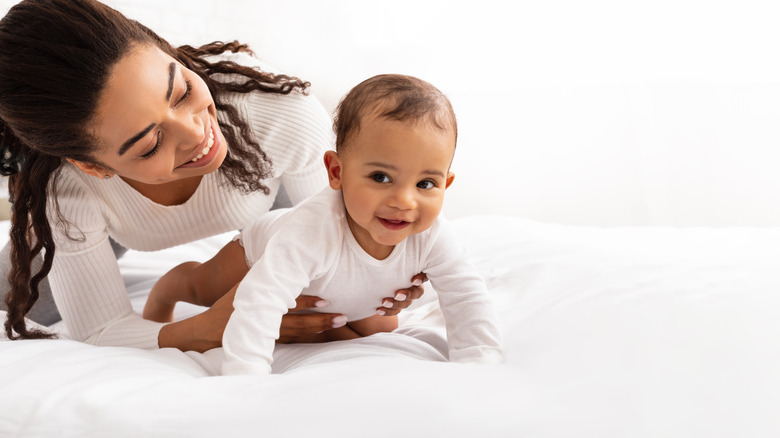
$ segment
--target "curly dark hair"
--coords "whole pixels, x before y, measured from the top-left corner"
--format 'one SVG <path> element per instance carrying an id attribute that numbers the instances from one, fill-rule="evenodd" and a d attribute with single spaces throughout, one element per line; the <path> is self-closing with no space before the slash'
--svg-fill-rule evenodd
<path id="1" fill-rule="evenodd" d="M 66 159 L 99 164 L 93 156 L 99 147 L 87 130 L 87 123 L 93 119 L 97 104 L 113 66 L 136 46 L 149 45 L 158 47 L 201 77 L 213 96 L 229 151 L 218 173 L 223 182 L 246 192 L 269 191 L 262 181 L 271 174 L 271 164 L 237 109 L 224 99 L 225 93 L 247 93 L 255 91 L 284 94 L 295 92 L 306 93 L 310 84 L 297 78 L 265 72 L 228 61 L 210 62 L 208 57 L 227 52 L 251 52 L 247 46 L 236 42 L 216 42 L 196 48 L 189 46 L 174 47 L 145 26 L 95 0 L 25 0 L 12 7 L 0 23 L 0 173 L 9 177 L 9 194 L 13 202 L 10 235 L 11 254 L 10 289 L 6 296 L 7 314 L 5 331 L 9 339 L 51 338 L 53 334 L 26 327 L 25 316 L 39 297 L 38 285 L 50 272 L 55 252 L 51 224 L 47 216 L 48 188 L 55 186 L 59 171 Z M 31 262 L 43 252 L 43 265 L 37 273 L 31 273 Z M 230 75 L 231 80 L 215 80 L 215 75 Z"/>

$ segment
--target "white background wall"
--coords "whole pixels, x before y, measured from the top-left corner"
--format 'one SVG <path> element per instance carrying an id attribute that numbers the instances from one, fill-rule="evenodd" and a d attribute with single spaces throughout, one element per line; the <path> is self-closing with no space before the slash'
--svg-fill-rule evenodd
<path id="1" fill-rule="evenodd" d="M 259 56 L 288 72 L 313 82 L 313 90 L 330 112 L 348 88 L 371 75 L 384 72 L 410 73 L 434 83 L 450 96 L 459 117 L 461 135 L 453 170 L 458 174 L 446 200 L 445 211 L 449 218 L 484 213 L 515 215 L 550 222 L 604 225 L 741 225 L 780 226 L 780 25 L 774 2 L 668 0 L 644 1 L 599 0 L 493 1 L 399 0 L 392 2 L 364 0 L 258 0 L 110 0 L 106 3 L 141 21 L 172 42 L 194 44 L 235 38 L 250 43 Z M 16 1 L 0 0 L 2 13 Z"/>

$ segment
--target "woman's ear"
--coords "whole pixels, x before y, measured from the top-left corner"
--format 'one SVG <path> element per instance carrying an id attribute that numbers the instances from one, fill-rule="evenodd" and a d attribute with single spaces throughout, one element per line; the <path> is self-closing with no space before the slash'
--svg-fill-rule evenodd
<path id="1" fill-rule="evenodd" d="M 449 188 L 452 183 L 453 183 L 455 176 L 456 175 L 452 172 L 448 172 L 447 179 L 446 177 L 445 189 Z"/>
<path id="2" fill-rule="evenodd" d="M 334 150 L 327 150 L 324 156 L 324 163 L 327 170 L 329 180 L 329 184 L 332 189 L 337 190 L 341 189 L 341 164 L 339 155 Z"/>
<path id="3" fill-rule="evenodd" d="M 68 158 L 67 161 L 77 167 L 78 169 L 87 174 L 101 179 L 108 179 L 112 177 L 114 173 L 105 169 L 103 166 L 97 164 L 79 161 Z"/>

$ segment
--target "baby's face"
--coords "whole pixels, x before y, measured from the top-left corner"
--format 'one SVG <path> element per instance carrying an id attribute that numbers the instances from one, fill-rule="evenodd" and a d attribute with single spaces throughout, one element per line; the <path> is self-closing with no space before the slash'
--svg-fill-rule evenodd
<path id="1" fill-rule="evenodd" d="M 331 187 L 342 190 L 351 230 L 363 249 L 376 258 L 382 259 L 389 255 L 394 246 L 409 236 L 427 230 L 433 223 L 441 211 L 445 190 L 455 177 L 449 170 L 455 147 L 455 136 L 453 130 L 443 131 L 422 122 L 418 123 L 402 122 L 369 116 L 362 120 L 360 129 L 337 158 L 341 167 L 337 178 L 331 173 Z"/>

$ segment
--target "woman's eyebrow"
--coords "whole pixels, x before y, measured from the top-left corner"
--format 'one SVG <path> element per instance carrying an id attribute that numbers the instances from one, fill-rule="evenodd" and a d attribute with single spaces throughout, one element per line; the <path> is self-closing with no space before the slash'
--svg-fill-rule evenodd
<path id="1" fill-rule="evenodd" d="M 166 101 L 169 101 L 172 94 L 173 87 L 176 70 L 176 64 L 172 61 L 169 66 L 169 74 L 168 89 L 166 95 Z"/>
<path id="2" fill-rule="evenodd" d="M 146 135 L 156 124 L 152 123 L 145 128 L 140 132 L 135 135 L 127 141 L 120 147 L 118 152 L 120 156 L 126 153 L 135 143 Z"/>
<path id="3" fill-rule="evenodd" d="M 125 154 L 135 143 L 146 135 L 157 124 L 153 123 L 148 126 L 125 142 L 118 150 L 118 154 L 121 156 Z M 169 102 L 172 94 L 176 70 L 176 62 L 170 62 L 168 69 L 169 74 L 168 81 L 168 86 L 165 100 Z"/>

